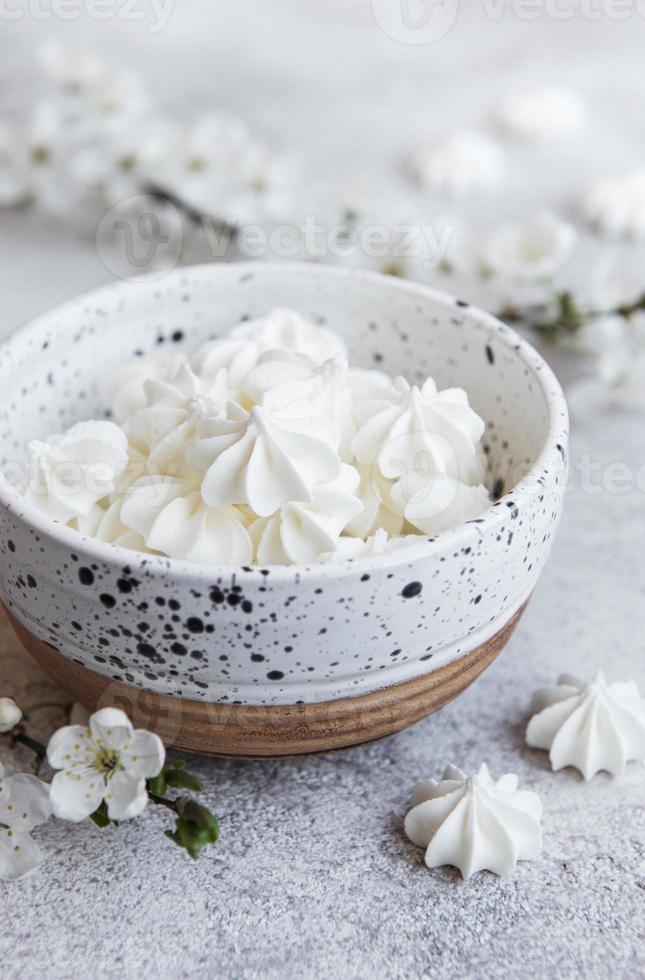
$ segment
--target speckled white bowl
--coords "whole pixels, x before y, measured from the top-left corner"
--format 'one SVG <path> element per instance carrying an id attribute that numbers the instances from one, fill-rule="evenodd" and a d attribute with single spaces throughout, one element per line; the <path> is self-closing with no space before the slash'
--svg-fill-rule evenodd
<path id="1" fill-rule="evenodd" d="M 100 378 L 127 357 L 171 345 L 190 350 L 209 337 L 223 334 L 243 317 L 262 315 L 275 306 L 289 306 L 338 332 L 346 340 L 353 363 L 420 380 L 431 373 L 441 386 L 464 386 L 487 425 L 485 440 L 497 501 L 477 520 L 387 554 L 338 565 L 261 568 L 206 567 L 142 555 L 85 538 L 70 529 L 51 523 L 0 480 L 0 595 L 14 617 L 34 635 L 80 665 L 136 688 L 211 703 L 274 705 L 321 702 L 369 692 L 423 675 L 479 646 L 500 629 L 526 601 L 545 563 L 560 513 L 565 486 L 568 420 L 564 397 L 554 375 L 530 345 L 493 317 L 430 289 L 392 278 L 308 265 L 217 265 L 179 269 L 160 281 L 115 284 L 69 302 L 25 326 L 0 347 L 0 469 L 11 472 L 27 441 L 104 412 Z"/>

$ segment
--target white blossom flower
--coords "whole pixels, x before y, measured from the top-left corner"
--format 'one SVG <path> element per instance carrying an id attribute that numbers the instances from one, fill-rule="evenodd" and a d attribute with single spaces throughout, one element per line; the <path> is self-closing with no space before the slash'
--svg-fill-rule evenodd
<path id="1" fill-rule="evenodd" d="M 413 169 L 420 181 L 431 189 L 457 196 L 463 196 L 473 192 L 490 190 L 499 186 L 507 169 L 504 154 L 498 144 L 486 135 L 473 131 L 461 131 L 417 152 L 412 162 Z"/>
<path id="2" fill-rule="evenodd" d="M 51 802 L 54 816 L 77 823 L 90 816 L 105 801 L 109 818 L 115 820 L 131 819 L 140 815 L 148 803 L 146 780 L 159 774 L 165 762 L 165 749 L 158 736 L 144 730 L 135 730 L 124 712 L 114 708 L 104 708 L 91 715 L 88 726 L 74 725 L 62 728 L 53 735 L 47 747 L 47 758 L 51 767 L 61 771 L 56 774 L 51 785 Z"/>
<path id="3" fill-rule="evenodd" d="M 547 143 L 577 135 L 584 127 L 588 119 L 588 108 L 584 100 L 575 92 L 565 87 L 553 85 L 546 85 L 527 91 L 520 91 L 509 96 L 501 105 L 497 113 L 500 126 L 510 134 L 531 143 Z"/>
<path id="4" fill-rule="evenodd" d="M 267 217 L 288 220 L 290 185 L 295 176 L 292 162 L 278 157 L 255 138 L 244 120 L 225 112 L 211 112 L 201 116 L 185 130 L 159 171 L 157 183 L 161 183 L 198 211 L 236 223 L 255 223 Z"/>
<path id="5" fill-rule="evenodd" d="M 597 180 L 583 195 L 580 205 L 582 215 L 586 221 L 600 233 L 611 238 L 630 238 L 641 239 L 645 237 L 645 167 L 630 172 Z"/>
<path id="6" fill-rule="evenodd" d="M 637 313 L 628 320 L 621 316 L 611 315 L 596 318 L 589 321 L 575 337 L 576 348 L 592 355 L 594 360 L 591 376 L 576 382 L 570 390 L 570 398 L 574 412 L 587 411 L 594 406 L 599 407 L 610 404 L 623 408 L 639 411 L 645 409 L 645 388 L 643 381 L 645 374 L 645 314 Z"/>
<path id="7" fill-rule="evenodd" d="M 26 774 L 18 774 L 4 778 L 4 767 L 0 763 L 0 880 L 9 881 L 18 880 L 37 868 L 44 861 L 45 856 L 40 847 L 30 836 L 31 831 L 48 820 L 51 815 L 51 807 L 47 785 L 32 775 Z"/>
<path id="8" fill-rule="evenodd" d="M 576 240 L 576 233 L 573 227 L 548 211 L 541 211 L 527 221 L 502 225 L 488 237 L 485 258 L 489 266 L 495 271 L 505 276 L 529 279 L 538 279 L 552 276 L 568 260 Z"/>
<path id="9" fill-rule="evenodd" d="M 11 697 L 2 697 L 0 700 L 0 733 L 5 733 L 12 730 L 22 719 L 22 711 Z"/>

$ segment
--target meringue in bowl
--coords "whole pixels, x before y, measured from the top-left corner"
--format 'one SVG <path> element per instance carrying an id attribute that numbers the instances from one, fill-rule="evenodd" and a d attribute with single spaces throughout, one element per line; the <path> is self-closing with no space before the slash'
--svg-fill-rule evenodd
<path id="1" fill-rule="evenodd" d="M 324 704 L 412 682 L 456 662 L 500 633 L 524 605 L 548 556 L 565 489 L 568 420 L 563 394 L 551 371 L 525 340 L 487 314 L 419 285 L 367 273 L 283 263 L 202 266 L 177 270 L 160 281 L 121 282 L 74 300 L 24 327 L 0 347 L 0 379 L 4 393 L 0 442 L 1 596 L 20 630 L 79 666 L 127 688 L 210 705 L 283 706 Z M 422 384 L 431 375 L 439 388 L 463 388 L 486 427 L 482 441 L 491 501 L 481 500 L 475 518 L 453 526 L 391 542 L 387 506 L 370 549 L 351 546 L 332 561 L 298 561 L 294 564 L 209 564 L 196 535 L 190 560 L 136 550 L 142 541 L 107 508 L 103 528 L 58 523 L 14 489 L 26 444 L 107 413 L 106 379 L 129 362 L 117 394 L 124 416 L 141 412 L 138 358 L 152 354 L 159 360 L 161 381 L 174 353 L 189 354 L 229 332 L 232 325 L 255 319 L 284 306 L 341 336 L 352 364 Z M 270 502 L 262 496 L 256 540 L 267 539 L 257 555 L 271 558 Z M 364 512 L 346 512 L 357 541 L 370 529 Z M 244 372 L 250 342 L 241 329 L 233 362 Z M 160 450 L 166 452 L 184 421 L 176 417 Z M 216 374 L 222 345 L 213 345 L 211 370 Z M 125 446 L 112 439 L 110 452 L 117 458 Z M 227 530 L 209 528 L 214 543 Z M 145 421 L 140 419 L 139 440 L 145 440 Z M 194 460 L 207 473 L 211 460 Z M 217 479 L 207 491 L 217 500 Z"/>

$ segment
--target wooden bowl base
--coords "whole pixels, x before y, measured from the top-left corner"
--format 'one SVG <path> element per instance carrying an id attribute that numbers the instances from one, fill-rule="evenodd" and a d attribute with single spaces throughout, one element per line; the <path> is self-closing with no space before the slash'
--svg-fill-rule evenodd
<path id="1" fill-rule="evenodd" d="M 493 637 L 466 655 L 445 666 L 415 679 L 367 694 L 319 703 L 275 707 L 215 704 L 182 699 L 154 693 L 114 681 L 77 664 L 35 637 L 7 611 L 21 643 L 57 684 L 88 709 L 109 706 L 123 707 L 136 726 L 157 732 L 166 745 L 208 756 L 246 758 L 271 758 L 323 752 L 349 747 L 381 738 L 398 731 L 433 713 L 457 697 L 499 654 L 509 639 L 524 609 L 524 604 Z"/>

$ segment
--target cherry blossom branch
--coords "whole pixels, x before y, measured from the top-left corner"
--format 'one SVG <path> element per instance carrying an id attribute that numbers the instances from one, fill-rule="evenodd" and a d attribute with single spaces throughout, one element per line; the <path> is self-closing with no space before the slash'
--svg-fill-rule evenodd
<path id="1" fill-rule="evenodd" d="M 579 307 L 570 291 L 564 291 L 556 294 L 553 300 L 524 307 L 508 304 L 497 314 L 498 318 L 510 324 L 519 325 L 532 330 L 548 341 L 555 342 L 563 336 L 575 336 L 588 321 L 604 317 L 618 316 L 628 320 L 638 312 L 645 311 L 645 292 L 633 301 L 624 303 L 613 308 L 602 310 Z"/>

